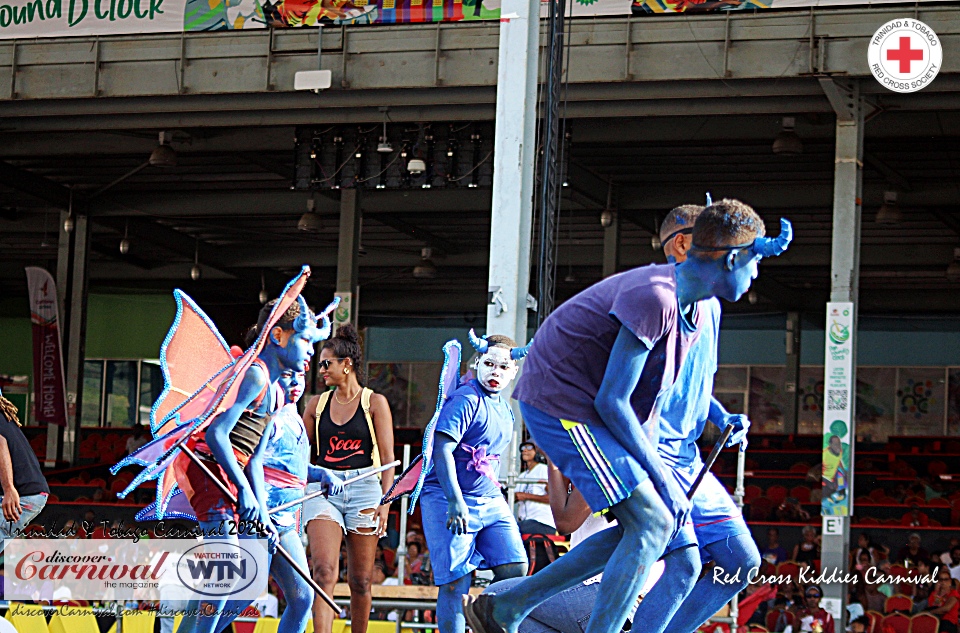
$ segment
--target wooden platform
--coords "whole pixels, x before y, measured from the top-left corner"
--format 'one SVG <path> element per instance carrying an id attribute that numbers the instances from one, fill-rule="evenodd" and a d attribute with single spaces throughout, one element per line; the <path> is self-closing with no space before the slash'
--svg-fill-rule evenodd
<path id="1" fill-rule="evenodd" d="M 438 587 L 434 586 L 404 585 L 371 585 L 371 591 L 373 599 L 435 601 L 438 597 Z M 350 592 L 348 583 L 336 583 L 333 598 L 350 598 Z M 470 594 L 479 595 L 483 589 L 479 587 L 471 587 Z"/>

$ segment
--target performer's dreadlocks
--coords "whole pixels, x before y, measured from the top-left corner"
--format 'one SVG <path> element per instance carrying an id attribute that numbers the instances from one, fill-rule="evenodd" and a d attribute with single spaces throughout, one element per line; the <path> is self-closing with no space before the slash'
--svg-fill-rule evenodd
<path id="1" fill-rule="evenodd" d="M 17 407 L 10 401 L 1 395 L 0 396 L 0 413 L 9 420 L 15 423 L 19 426 L 22 426 L 19 420 Z"/>

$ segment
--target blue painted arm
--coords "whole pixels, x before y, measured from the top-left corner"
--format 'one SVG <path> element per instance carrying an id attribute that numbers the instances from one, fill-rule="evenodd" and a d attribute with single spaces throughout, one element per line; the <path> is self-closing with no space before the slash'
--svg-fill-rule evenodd
<path id="1" fill-rule="evenodd" d="M 448 503 L 447 521 L 446 526 L 455 534 L 462 534 L 467 532 L 468 510 L 463 498 L 457 479 L 456 466 L 453 453 L 460 443 L 441 431 L 434 436 L 433 459 L 434 466 L 440 484 Z"/>
<path id="2" fill-rule="evenodd" d="M 269 516 L 268 500 L 264 475 L 263 464 L 264 453 L 275 421 L 271 419 L 268 423 L 263 435 L 247 465 L 244 472 L 251 484 L 254 495 L 259 503 L 260 514 L 256 519 L 268 533 L 272 546 L 275 541 L 276 529 Z"/>
<path id="3" fill-rule="evenodd" d="M 745 450 L 747 443 L 747 435 L 750 425 L 750 421 L 746 415 L 728 413 L 720 402 L 715 397 L 711 397 L 711 401 L 707 420 L 714 424 L 722 431 L 730 425 L 734 425 L 734 430 L 727 442 L 726 446 L 730 447 L 740 443 L 741 450 Z"/>
<path id="4" fill-rule="evenodd" d="M 308 474 L 307 479 L 308 483 L 320 483 L 324 485 L 326 489 L 326 495 L 337 495 L 341 493 L 343 489 L 343 481 L 337 476 L 327 469 L 312 464 L 308 464 Z"/>
<path id="5" fill-rule="evenodd" d="M 247 521 L 257 521 L 260 510 L 258 499 L 249 479 L 241 468 L 234 454 L 229 438 L 230 433 L 243 413 L 256 399 L 263 390 L 268 378 L 258 366 L 252 366 L 245 373 L 235 403 L 223 413 L 215 418 L 205 432 L 205 440 L 217 462 L 238 489 L 238 513 L 241 519 Z"/>
<path id="6" fill-rule="evenodd" d="M 615 435 L 623 440 L 623 445 L 648 473 L 656 490 L 676 520 L 675 533 L 685 522 L 690 509 L 689 501 L 673 477 L 667 477 L 664 464 L 641 427 L 641 423 L 631 405 L 630 398 L 639 383 L 649 352 L 648 348 L 626 327 L 621 327 L 607 363 L 607 367 L 595 403 L 595 408 L 607 426 Z"/>

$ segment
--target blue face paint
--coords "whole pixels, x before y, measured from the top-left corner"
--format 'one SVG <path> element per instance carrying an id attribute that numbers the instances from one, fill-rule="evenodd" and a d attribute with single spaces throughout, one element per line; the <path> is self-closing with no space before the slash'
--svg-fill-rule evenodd
<path id="1" fill-rule="evenodd" d="M 287 403 L 295 403 L 303 393 L 305 385 L 305 377 L 304 372 L 291 369 L 285 369 L 280 375 L 278 381 L 285 394 Z"/>
<path id="2" fill-rule="evenodd" d="M 280 365 L 285 369 L 290 369 L 301 372 L 313 356 L 315 352 L 314 341 L 309 331 L 301 332 L 293 331 L 287 340 L 286 345 L 278 348 L 276 353 L 276 357 Z"/>

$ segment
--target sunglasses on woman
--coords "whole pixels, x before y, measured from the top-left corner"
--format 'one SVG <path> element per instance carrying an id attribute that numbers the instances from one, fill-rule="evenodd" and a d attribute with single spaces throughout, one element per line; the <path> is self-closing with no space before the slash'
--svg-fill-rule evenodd
<path id="1" fill-rule="evenodd" d="M 321 369 L 325 370 L 329 369 L 329 368 L 334 361 L 343 362 L 347 358 L 337 358 L 335 359 L 325 359 L 318 361 L 318 365 Z"/>

